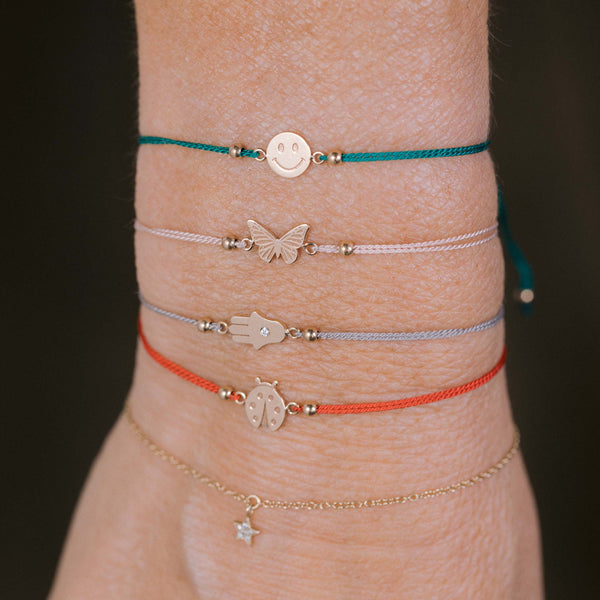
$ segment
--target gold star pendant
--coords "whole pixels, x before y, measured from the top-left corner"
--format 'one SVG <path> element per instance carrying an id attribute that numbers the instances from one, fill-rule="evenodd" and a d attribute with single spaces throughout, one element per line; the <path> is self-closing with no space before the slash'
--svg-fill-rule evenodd
<path id="1" fill-rule="evenodd" d="M 259 534 L 261 531 L 254 529 L 251 525 L 249 516 L 242 522 L 236 521 L 234 522 L 237 532 L 236 539 L 245 541 L 247 545 L 251 546 L 254 536 Z"/>

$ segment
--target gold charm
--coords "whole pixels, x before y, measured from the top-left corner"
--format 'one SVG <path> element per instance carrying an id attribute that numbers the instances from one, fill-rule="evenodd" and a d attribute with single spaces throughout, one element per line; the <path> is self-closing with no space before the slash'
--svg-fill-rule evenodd
<path id="1" fill-rule="evenodd" d="M 250 521 L 250 516 L 246 516 L 245 521 L 235 521 L 234 524 L 237 530 L 236 539 L 245 541 L 247 545 L 251 546 L 254 536 L 259 534 L 261 532 L 253 528 Z"/>
<path id="2" fill-rule="evenodd" d="M 251 235 L 251 240 L 252 244 L 257 246 L 260 258 L 266 262 L 271 262 L 274 257 L 278 258 L 282 257 L 285 263 L 288 264 L 294 263 L 298 256 L 298 250 L 304 246 L 304 242 L 309 228 L 309 224 L 302 224 L 295 227 L 280 238 L 276 238 L 271 232 L 254 220 L 248 220 L 247 222 Z"/>
<path id="3" fill-rule="evenodd" d="M 254 310 L 249 317 L 239 316 L 232 316 L 229 331 L 234 342 L 245 344 L 251 344 L 257 350 L 268 344 L 280 343 L 286 338 L 286 329 L 283 324 L 277 321 L 267 319 Z"/>
<path id="4" fill-rule="evenodd" d="M 257 386 L 250 392 L 245 400 L 245 409 L 247 418 L 255 429 L 259 428 L 264 420 L 269 430 L 275 431 L 282 425 L 286 415 L 287 409 L 285 402 L 275 388 L 278 382 L 274 381 L 273 383 L 263 382 L 258 378 L 256 378 Z"/>
<path id="5" fill-rule="evenodd" d="M 274 172 L 285 178 L 293 178 L 302 174 L 309 166 L 311 159 L 311 150 L 306 140 L 296 133 L 288 132 L 284 132 L 276 135 L 269 143 L 266 152 L 267 162 Z"/>
<path id="6" fill-rule="evenodd" d="M 247 545 L 251 546 L 254 536 L 259 534 L 261 532 L 253 528 L 250 519 L 255 510 L 261 506 L 262 502 L 258 496 L 253 494 L 248 496 L 244 499 L 246 506 L 246 518 L 242 521 L 233 521 L 237 531 L 236 539 L 245 541 Z"/>

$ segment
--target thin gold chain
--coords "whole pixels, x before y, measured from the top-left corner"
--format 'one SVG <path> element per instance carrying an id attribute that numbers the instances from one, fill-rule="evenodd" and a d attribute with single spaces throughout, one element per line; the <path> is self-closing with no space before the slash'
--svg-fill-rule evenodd
<path id="1" fill-rule="evenodd" d="M 333 501 L 289 501 L 269 499 L 263 499 L 254 494 L 245 494 L 235 490 L 199 471 L 159 446 L 140 426 L 133 417 L 129 403 L 126 403 L 124 413 L 127 421 L 135 435 L 155 456 L 172 465 L 178 470 L 205 485 L 216 490 L 222 494 L 244 503 L 252 511 L 259 507 L 292 510 L 356 509 L 399 504 L 447 495 L 477 484 L 491 478 L 505 468 L 518 452 L 520 445 L 520 431 L 515 427 L 512 445 L 502 458 L 490 467 L 468 478 L 449 485 L 406 495 L 372 499 Z"/>

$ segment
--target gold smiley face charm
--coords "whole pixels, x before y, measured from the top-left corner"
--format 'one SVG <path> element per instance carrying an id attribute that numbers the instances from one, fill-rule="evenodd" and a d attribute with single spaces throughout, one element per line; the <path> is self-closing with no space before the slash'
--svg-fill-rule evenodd
<path id="1" fill-rule="evenodd" d="M 306 140 L 296 133 L 290 132 L 283 132 L 275 136 L 269 143 L 267 147 L 266 154 L 267 162 L 274 172 L 286 178 L 293 178 L 302 174 L 309 166 L 311 159 L 311 150 Z"/>

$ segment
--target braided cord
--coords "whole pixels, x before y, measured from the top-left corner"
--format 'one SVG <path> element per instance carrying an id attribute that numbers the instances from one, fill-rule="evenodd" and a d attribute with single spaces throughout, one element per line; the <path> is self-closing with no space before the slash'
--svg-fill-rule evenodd
<path id="1" fill-rule="evenodd" d="M 485 142 L 473 145 L 448 148 L 421 150 L 386 152 L 352 153 L 342 153 L 342 162 L 370 162 L 381 161 L 404 160 L 443 157 L 451 157 L 475 154 L 487 150 L 490 144 L 490 140 L 486 140 Z"/>
<path id="2" fill-rule="evenodd" d="M 510 226 L 504 196 L 499 185 L 497 190 L 498 210 L 498 220 L 500 231 L 505 242 L 508 253 L 513 264 L 517 272 L 519 287 L 520 291 L 529 290 L 533 293 L 534 289 L 534 282 L 533 271 L 531 266 L 522 250 L 513 237 Z M 522 310 L 526 313 L 531 311 L 531 303 L 521 303 Z"/>
<path id="3" fill-rule="evenodd" d="M 393 342 L 399 342 L 444 339 L 485 331 L 497 325 L 504 318 L 504 307 L 502 306 L 494 317 L 469 327 L 419 331 L 413 332 L 356 332 L 334 331 L 318 331 L 317 338 L 322 339 L 341 341 Z M 138 291 L 138 297 L 141 304 L 152 312 L 168 318 L 189 324 L 198 327 L 199 320 L 167 310 L 151 303 Z M 212 323 L 210 329 L 214 331 L 218 330 L 218 323 Z"/>
<path id="4" fill-rule="evenodd" d="M 499 311 L 493 318 L 470 327 L 413 332 L 386 332 L 382 333 L 374 332 L 318 332 L 317 337 L 321 339 L 348 341 L 368 341 L 391 342 L 415 341 L 445 339 L 483 331 L 494 327 L 501 321 L 504 315 L 504 307 L 501 307 Z"/>
<path id="5" fill-rule="evenodd" d="M 482 245 L 489 242 L 498 236 L 498 223 L 496 222 L 490 226 L 473 232 L 440 239 L 409 243 L 393 244 L 358 244 L 354 246 L 353 254 L 363 254 L 367 255 L 382 254 L 402 254 L 442 252 L 465 249 Z M 213 245 L 221 245 L 222 241 L 220 237 L 162 228 L 155 228 L 149 227 L 136 220 L 134 224 L 135 230 L 159 237 L 194 243 Z M 315 253 L 332 254 L 339 254 L 340 246 L 333 244 L 318 244 L 314 243 Z M 243 241 L 237 241 L 236 248 L 245 248 Z M 463 240 L 467 240 L 460 243 L 456 243 Z"/>
<path id="6" fill-rule="evenodd" d="M 191 142 L 156 136 L 139 136 L 138 141 L 138 145 L 174 145 L 192 149 L 196 149 L 223 154 L 229 154 L 229 147 L 225 146 L 212 145 L 208 144 Z M 243 149 L 240 154 L 246 157 L 257 158 L 259 155 L 258 151 Z"/>
<path id="7" fill-rule="evenodd" d="M 420 253 L 443 252 L 464 249 L 479 246 L 489 242 L 498 237 L 497 224 L 483 230 L 460 236 L 455 236 L 455 238 L 469 239 L 481 235 L 488 231 L 492 231 L 483 238 L 461 243 L 443 243 L 453 238 L 423 242 L 397 244 L 355 244 L 353 254 L 363 254 L 367 255 L 382 254 L 411 254 Z M 339 245 L 327 244 L 322 245 L 316 245 L 316 252 L 330 254 L 339 254 Z"/>
<path id="8" fill-rule="evenodd" d="M 217 237 L 193 233 L 162 228 L 151 228 L 143 224 L 136 220 L 134 224 L 134 229 L 137 231 L 143 232 L 160 237 L 202 244 L 219 245 L 221 244 L 221 238 Z"/>
<path id="9" fill-rule="evenodd" d="M 173 312 L 164 309 L 152 304 L 145 299 L 139 291 L 138 293 L 138 297 L 141 304 L 145 307 L 153 312 L 162 316 L 166 317 L 198 327 L 198 320 Z"/>
<path id="10" fill-rule="evenodd" d="M 195 385 L 214 393 L 219 393 L 220 386 L 193 373 L 174 362 L 169 360 L 154 349 L 149 343 L 143 332 L 141 321 L 138 318 L 138 332 L 144 348 L 152 359 L 161 366 L 183 379 Z"/>
<path id="11" fill-rule="evenodd" d="M 471 155 L 485 151 L 490 146 L 490 140 L 478 144 L 448 148 L 384 152 L 348 153 L 342 153 L 342 162 L 368 162 L 402 160 Z M 179 140 L 164 137 L 143 135 L 138 138 L 138 145 L 171 145 L 223 154 L 229 154 L 229 147 Z M 255 150 L 241 149 L 241 156 L 245 157 L 258 158 L 260 153 Z M 328 156 L 324 155 L 319 159 L 324 163 Z"/>
<path id="12" fill-rule="evenodd" d="M 432 403 L 464 394 L 480 387 L 487 383 L 498 374 L 504 365 L 506 360 L 506 346 L 497 364 L 488 372 L 482 376 L 465 384 L 455 387 L 428 394 L 396 400 L 379 402 L 335 405 L 318 405 L 316 409 L 316 413 L 321 414 L 357 414 L 400 409 Z"/>
<path id="13" fill-rule="evenodd" d="M 504 365 L 506 358 L 506 349 L 505 347 L 498 363 L 489 372 L 478 378 L 463 385 L 432 393 L 413 397 L 390 401 L 349 404 L 341 404 L 317 405 L 316 414 L 355 414 L 393 410 L 411 407 L 435 402 L 464 394 L 484 385 L 497 375 Z M 220 386 L 193 373 L 162 355 L 150 345 L 143 332 L 141 319 L 138 319 L 138 330 L 143 346 L 151 358 L 161 366 L 179 377 L 197 386 L 214 393 L 219 393 Z M 240 400 L 241 391 L 231 395 L 232 400 Z M 302 404 L 297 403 L 296 413 L 302 412 Z"/>

